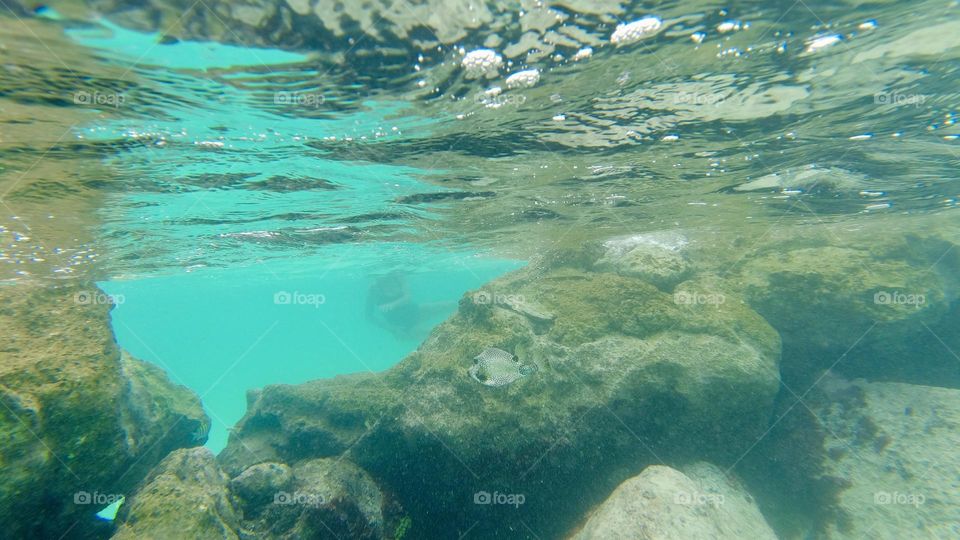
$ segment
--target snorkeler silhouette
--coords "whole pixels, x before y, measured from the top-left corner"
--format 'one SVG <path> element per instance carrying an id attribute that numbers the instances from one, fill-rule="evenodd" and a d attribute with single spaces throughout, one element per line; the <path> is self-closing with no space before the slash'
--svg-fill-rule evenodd
<path id="1" fill-rule="evenodd" d="M 368 319 L 388 330 L 397 338 L 403 340 L 422 339 L 436 323 L 440 322 L 441 317 L 452 311 L 456 304 L 454 301 L 420 303 L 413 300 L 407 280 L 398 270 L 375 279 L 368 292 L 365 311 Z"/>

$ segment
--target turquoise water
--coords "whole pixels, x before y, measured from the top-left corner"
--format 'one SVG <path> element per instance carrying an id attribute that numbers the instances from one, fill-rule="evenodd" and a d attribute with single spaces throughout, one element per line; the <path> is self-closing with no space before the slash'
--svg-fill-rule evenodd
<path id="1" fill-rule="evenodd" d="M 432 327 L 454 312 L 460 295 L 519 265 L 514 262 L 451 256 L 447 254 L 406 248 L 407 271 L 400 275 L 409 288 L 409 304 L 425 308 L 402 325 L 394 325 L 368 313 L 366 308 L 371 289 L 383 273 L 399 271 L 389 266 L 346 269 L 290 272 L 290 267 L 270 262 L 241 269 L 200 270 L 190 274 L 100 283 L 105 292 L 125 300 L 112 311 L 112 323 L 119 343 L 136 357 L 160 364 L 176 382 L 192 389 L 201 397 L 212 422 L 207 446 L 216 452 L 225 447 L 228 431 L 246 412 L 246 391 L 270 384 L 292 384 L 348 373 L 386 370 L 416 348 Z M 429 268 L 441 259 L 450 266 L 441 270 Z M 312 265 L 322 269 L 327 259 L 317 257 Z M 290 303 L 282 303 L 284 293 L 290 294 Z M 238 334 L 251 338 L 237 341 Z"/>
<path id="2" fill-rule="evenodd" d="M 429 121 L 386 120 L 410 107 L 399 103 L 369 102 L 357 113 L 334 119 L 297 119 L 261 109 L 262 97 L 190 76 L 178 87 L 177 106 L 164 109 L 165 120 L 121 120 L 89 128 L 83 137 L 108 140 L 120 136 L 147 142 L 116 158 L 112 165 L 141 174 L 131 194 L 113 195 L 101 211 L 106 224 L 102 234 L 138 257 L 138 269 L 173 257 L 188 271 L 156 276 L 131 275 L 99 284 L 105 292 L 125 300 L 112 311 L 112 324 L 120 345 L 139 358 L 160 364 L 174 380 L 199 394 L 212 421 L 207 446 L 216 452 L 225 447 L 229 430 L 246 412 L 246 392 L 270 384 L 292 384 L 343 374 L 386 370 L 415 349 L 433 327 L 454 312 L 462 294 L 523 263 L 438 246 L 398 243 L 343 245 L 344 240 L 370 241 L 352 224 L 375 220 L 386 238 L 403 235 L 405 215 L 418 212 L 393 202 L 398 198 L 431 188 L 414 177 L 427 171 L 372 163 L 325 159 L 297 144 L 325 137 L 400 137 L 403 129 L 428 127 Z M 290 53 L 192 42 L 157 46 L 157 36 L 128 31 L 105 21 L 102 27 L 70 33 L 81 44 L 103 50 L 118 62 L 136 60 L 143 66 L 161 66 L 150 77 L 174 77 L 174 70 L 231 69 L 230 77 L 244 77 L 242 66 L 301 65 L 307 57 Z M 372 288 L 383 276 L 399 276 L 417 313 L 398 327 L 380 319 L 367 308 Z M 274 295 L 291 294 L 290 304 L 279 303 Z M 237 335 L 252 337 L 252 342 L 236 340 Z M 395 219 L 376 217 L 393 212 Z"/>
<path id="3" fill-rule="evenodd" d="M 77 285 L 85 316 L 45 299 L 11 304 L 0 316 L 29 322 L 0 339 L 0 387 L 14 444 L 0 454 L 10 485 L 0 482 L 0 515 L 27 537 L 165 537 L 169 510 L 197 537 L 217 536 L 202 524 L 251 538 L 497 538 L 606 540 L 618 532 L 636 538 L 944 538 L 960 536 L 960 491 L 954 484 L 960 401 L 960 220 L 960 122 L 960 3 L 929 0 L 914 3 L 800 2 L 466 2 L 443 0 L 379 3 L 250 2 L 147 0 L 139 3 L 61 2 L 42 8 L 10 4 L 0 20 L 0 282 L 28 297 Z M 144 451 L 129 417 L 89 431 L 89 441 L 118 440 L 123 451 L 89 444 L 87 433 L 62 435 L 55 428 L 91 417 L 43 417 L 57 402 L 27 385 L 50 379 L 77 404 L 88 399 L 69 378 L 77 365 L 93 370 L 102 344 L 66 351 L 35 344 L 38 374 L 16 354 L 29 339 L 99 336 L 94 284 L 109 297 L 109 325 L 118 346 L 198 395 L 210 421 L 178 445 L 202 444 L 219 457 L 209 469 L 146 477 L 161 458 Z M 74 500 L 81 491 L 127 497 L 116 520 Z M 130 457 L 128 465 L 95 483 L 73 471 L 81 461 L 103 468 Z M 251 494 L 243 482 L 280 470 L 296 480 Z M 322 504 L 287 504 L 312 482 L 337 495 Z M 190 478 L 231 478 L 222 501 L 212 481 L 196 490 Z M 40 461 L 48 467 L 26 488 L 18 482 Z M 151 499 L 166 489 L 198 498 Z M 20 493 L 43 493 L 43 501 L 29 507 Z M 648 481 L 634 493 L 627 481 Z"/>

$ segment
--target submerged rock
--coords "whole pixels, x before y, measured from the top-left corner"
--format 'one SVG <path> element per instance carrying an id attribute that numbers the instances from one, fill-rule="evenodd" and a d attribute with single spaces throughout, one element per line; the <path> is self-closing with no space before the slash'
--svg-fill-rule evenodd
<path id="1" fill-rule="evenodd" d="M 956 428 L 960 423 L 960 390 L 899 383 L 869 383 L 862 380 L 852 381 L 827 373 L 809 390 L 783 393 L 770 432 L 738 466 L 782 538 L 850 539 L 855 538 L 953 538 L 960 532 L 960 486 L 955 469 L 960 459 L 960 437 Z"/>
<path id="2" fill-rule="evenodd" d="M 931 383 L 956 364 L 955 359 L 942 351 L 906 363 L 902 361 L 905 344 L 927 343 L 931 338 L 929 329 L 950 315 L 951 304 L 957 297 L 956 272 L 960 271 L 957 257 L 951 254 L 951 244 L 928 238 L 908 240 L 902 244 L 882 238 L 862 248 L 799 245 L 792 249 L 774 249 L 753 258 L 744 265 L 738 280 L 743 284 L 747 301 L 779 331 L 784 340 L 784 378 L 791 384 L 813 380 L 822 369 L 833 368 L 850 377 L 861 376 Z M 940 263 L 943 271 L 930 265 Z"/>
<path id="3" fill-rule="evenodd" d="M 825 539 L 874 538 L 955 538 L 960 536 L 960 479 L 957 474 L 960 457 L 960 390 L 896 383 L 871 383 L 828 377 L 818 386 L 824 391 L 824 399 L 811 402 L 811 408 L 823 424 L 826 432 L 823 459 L 826 473 L 843 480 L 846 488 L 840 491 L 837 503 L 838 520 L 826 527 Z"/>
<path id="4" fill-rule="evenodd" d="M 250 395 L 248 410 L 219 459 L 229 474 L 238 475 L 252 465 L 268 461 L 295 464 L 307 460 L 345 455 L 393 494 L 410 514 L 416 537 L 444 535 L 476 525 L 473 535 L 506 534 L 527 522 L 542 537 L 563 534 L 591 501 L 599 501 L 628 473 L 664 454 L 715 458 L 719 462 L 736 460 L 765 429 L 778 385 L 779 336 L 760 317 L 734 298 L 720 307 L 677 303 L 674 297 L 635 277 L 564 269 L 538 270 L 528 267 L 484 286 L 492 298 L 520 297 L 555 316 L 546 326 L 500 302 L 478 302 L 467 293 L 455 315 L 438 327 L 416 352 L 388 372 L 268 387 Z M 540 367 L 534 376 L 521 377 L 493 392 L 466 375 L 464 362 L 492 346 Z M 495 502 L 524 500 L 515 507 Z"/>
<path id="5" fill-rule="evenodd" d="M 571 540 L 624 540 L 641 538 L 649 540 L 669 540 L 682 538 L 738 540 L 742 539 L 773 540 L 777 538 L 745 489 L 715 466 L 702 462 L 693 465 L 681 472 L 666 466 L 654 465 L 647 468 L 639 475 L 624 482 L 595 510 L 581 529 L 571 536 Z"/>
<path id="6" fill-rule="evenodd" d="M 293 480 L 293 476 L 290 467 L 282 463 L 266 462 L 251 466 L 230 481 L 230 489 L 237 496 L 247 509 L 253 509 L 261 505 L 273 502 L 277 493 L 289 491 Z"/>
<path id="7" fill-rule="evenodd" d="M 247 538 L 272 539 L 312 539 L 341 538 L 374 539 L 385 538 L 384 496 L 369 475 L 347 460 L 326 458 L 303 461 L 291 467 L 281 463 L 267 462 L 251 466 L 230 481 L 207 448 L 195 448 L 173 452 L 157 466 L 129 499 L 117 517 L 119 525 L 114 538 L 118 540 L 147 538 L 152 539 L 180 538 L 227 539 Z"/>
<path id="8" fill-rule="evenodd" d="M 688 244 L 687 238 L 678 232 L 664 231 L 614 238 L 603 243 L 604 253 L 595 265 L 598 269 L 620 273 L 629 276 L 638 277 L 654 284 L 663 289 L 668 290 L 690 275 L 691 266 L 683 251 Z"/>
<path id="9" fill-rule="evenodd" d="M 0 358 L 0 398 L 5 406 L 0 409 L 0 428 L 6 436 L 0 454 L 5 473 L 0 478 L 0 514 L 10 535 L 18 537 L 59 537 L 69 530 L 81 537 L 87 528 L 100 527 L 93 514 L 128 493 L 165 455 L 176 449 L 204 443 L 208 421 L 195 394 L 170 382 L 161 369 L 123 354 L 117 346 L 109 324 L 110 299 L 91 284 L 44 287 L 27 284 L 0 286 Z"/>
<path id="10" fill-rule="evenodd" d="M 175 451 L 165 458 L 149 475 L 133 496 L 129 498 L 118 516 L 120 524 L 113 539 L 118 540 L 179 538 L 226 539 L 238 539 L 239 517 L 233 506 L 227 486 L 227 477 L 219 468 L 212 453 L 207 448 L 193 448 Z"/>
<path id="11" fill-rule="evenodd" d="M 384 498 L 375 482 L 363 471 L 348 461 L 341 459 L 320 458 L 299 463 L 291 469 L 283 465 L 274 463 L 254 465 L 232 480 L 229 485 L 245 502 L 243 531 L 246 536 L 257 538 L 335 538 L 377 539 L 385 537 Z"/>

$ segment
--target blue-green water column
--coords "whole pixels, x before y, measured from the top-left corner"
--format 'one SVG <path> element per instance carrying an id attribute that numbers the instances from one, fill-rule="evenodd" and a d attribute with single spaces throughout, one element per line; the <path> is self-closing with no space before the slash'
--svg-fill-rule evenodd
<path id="1" fill-rule="evenodd" d="M 247 390 L 280 383 L 292 384 L 340 374 L 386 370 L 414 350 L 434 326 L 454 312 L 462 293 L 519 266 L 519 262 L 468 257 L 447 268 L 412 269 L 342 268 L 329 271 L 318 265 L 314 271 L 285 274 L 278 264 L 267 263 L 240 269 L 213 269 L 163 277 L 104 282 L 99 285 L 119 301 L 112 312 L 112 323 L 119 344 L 135 356 L 164 367 L 173 381 L 188 387 L 200 396 L 212 422 L 207 446 L 217 452 L 225 446 L 229 429 L 245 414 Z M 390 303 L 400 298 L 397 308 Z"/>

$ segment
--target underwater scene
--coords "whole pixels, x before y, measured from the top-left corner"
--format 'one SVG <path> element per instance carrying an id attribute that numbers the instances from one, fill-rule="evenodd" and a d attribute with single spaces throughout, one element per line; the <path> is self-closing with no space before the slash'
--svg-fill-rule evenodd
<path id="1" fill-rule="evenodd" d="M 54 0 L 0 0 L 0 479 L 0 539 L 328 539 L 721 540 L 960 539 L 960 1 L 821 0 Z"/>

